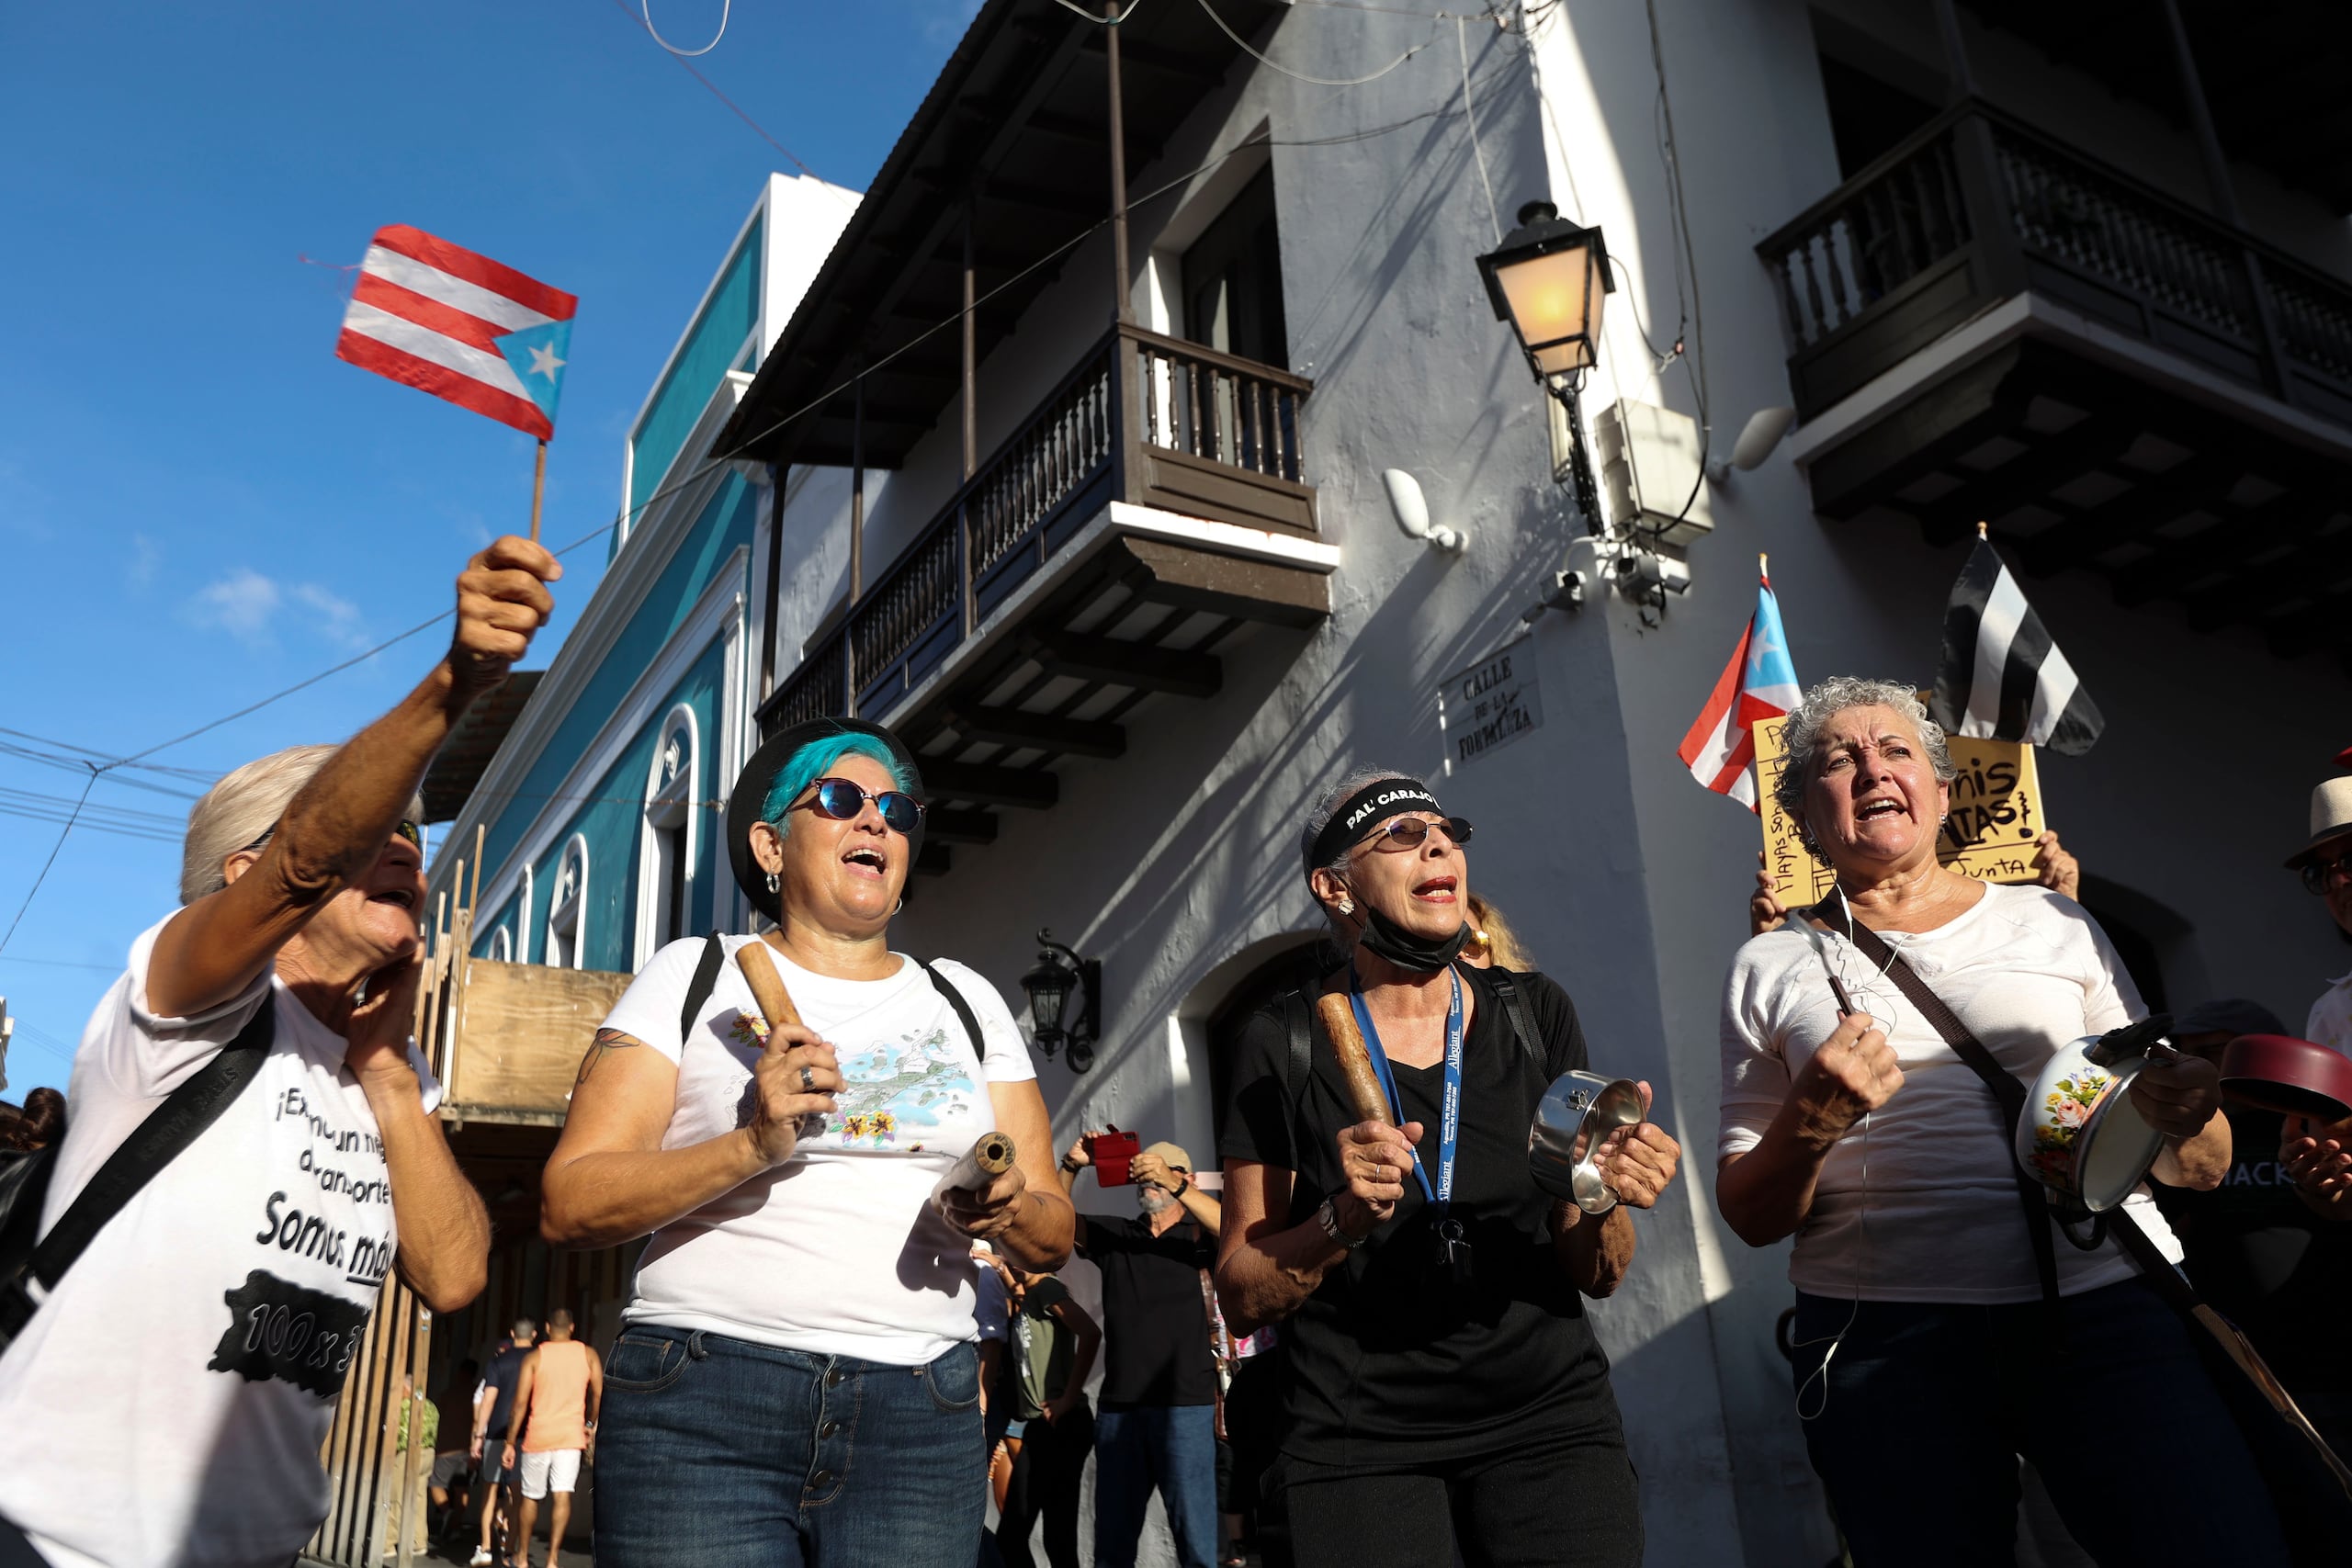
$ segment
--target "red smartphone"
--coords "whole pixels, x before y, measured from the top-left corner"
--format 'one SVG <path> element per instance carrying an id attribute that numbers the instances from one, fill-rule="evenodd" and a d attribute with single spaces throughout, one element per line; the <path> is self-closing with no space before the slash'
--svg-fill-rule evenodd
<path id="1" fill-rule="evenodd" d="M 1091 1137 L 1089 1142 L 1090 1154 L 1101 1186 L 1106 1188 L 1133 1184 L 1129 1164 L 1141 1148 L 1139 1134 L 1111 1128 Z"/>

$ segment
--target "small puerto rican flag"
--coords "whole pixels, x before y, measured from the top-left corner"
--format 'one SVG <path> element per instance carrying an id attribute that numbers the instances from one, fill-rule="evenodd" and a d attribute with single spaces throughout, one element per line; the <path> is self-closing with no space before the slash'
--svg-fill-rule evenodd
<path id="1" fill-rule="evenodd" d="M 1678 749 L 1678 755 L 1702 786 L 1758 809 L 1758 798 L 1752 766 L 1755 756 L 1752 726 L 1760 720 L 1783 716 L 1798 705 L 1801 694 L 1769 576 L 1760 574 L 1758 605 L 1702 709 Z"/>
<path id="2" fill-rule="evenodd" d="M 488 258 L 401 224 L 379 229 L 366 254 L 336 346 L 337 357 L 489 416 L 542 440 L 550 438 L 577 299 Z"/>

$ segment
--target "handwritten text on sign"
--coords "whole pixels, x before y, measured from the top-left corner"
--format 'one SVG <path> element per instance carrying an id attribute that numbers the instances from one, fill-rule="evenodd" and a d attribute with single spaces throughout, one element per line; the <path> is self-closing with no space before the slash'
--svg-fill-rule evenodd
<path id="1" fill-rule="evenodd" d="M 1527 647 L 1502 651 L 1449 678 L 1441 693 L 1440 715 L 1454 759 L 1466 764 L 1542 726 L 1543 718 L 1540 693 L 1532 665 L 1522 663 Z"/>
<path id="2" fill-rule="evenodd" d="M 2037 880 L 2035 841 L 2047 828 L 2032 746 L 2025 743 L 1951 736 L 1948 743 L 1958 773 L 1951 784 L 1951 814 L 1939 839 L 1939 859 L 1946 868 L 1988 883 L 2030 883 Z M 1772 874 L 1777 898 L 1791 908 L 1815 903 L 1832 891 L 1834 874 L 1803 847 L 1795 821 L 1774 801 L 1773 791 L 1787 760 L 1781 739 L 1787 720 L 1773 717 L 1754 726 L 1766 868 Z"/>

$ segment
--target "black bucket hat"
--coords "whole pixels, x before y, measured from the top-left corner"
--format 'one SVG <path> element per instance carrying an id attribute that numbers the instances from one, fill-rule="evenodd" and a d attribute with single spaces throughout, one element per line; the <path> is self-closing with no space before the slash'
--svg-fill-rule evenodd
<path id="1" fill-rule="evenodd" d="M 775 779 L 795 753 L 808 744 L 844 736 L 866 737 L 881 741 L 918 797 L 923 794 L 920 767 L 915 755 L 894 734 L 882 727 L 853 718 L 823 718 L 789 726 L 763 742 L 742 769 L 729 795 L 725 816 L 726 848 L 735 879 L 753 906 L 773 919 L 780 919 L 780 894 L 769 888 L 766 874 L 750 850 L 749 829 L 763 818 L 763 807 Z M 910 853 L 921 849 L 921 827 L 910 840 Z"/>

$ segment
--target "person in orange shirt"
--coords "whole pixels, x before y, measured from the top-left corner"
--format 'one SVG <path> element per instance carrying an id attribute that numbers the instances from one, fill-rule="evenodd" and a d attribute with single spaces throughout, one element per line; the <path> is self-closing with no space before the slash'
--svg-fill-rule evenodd
<path id="1" fill-rule="evenodd" d="M 602 1367 L 593 1349 L 574 1337 L 574 1320 L 568 1309 L 556 1308 L 548 1314 L 548 1337 L 524 1362 L 506 1440 L 504 1462 L 512 1470 L 520 1447 L 521 1517 L 512 1561 L 515 1568 L 526 1568 L 539 1501 L 553 1493 L 548 1568 L 557 1568 L 582 1455 L 593 1447 L 602 1388 Z"/>

